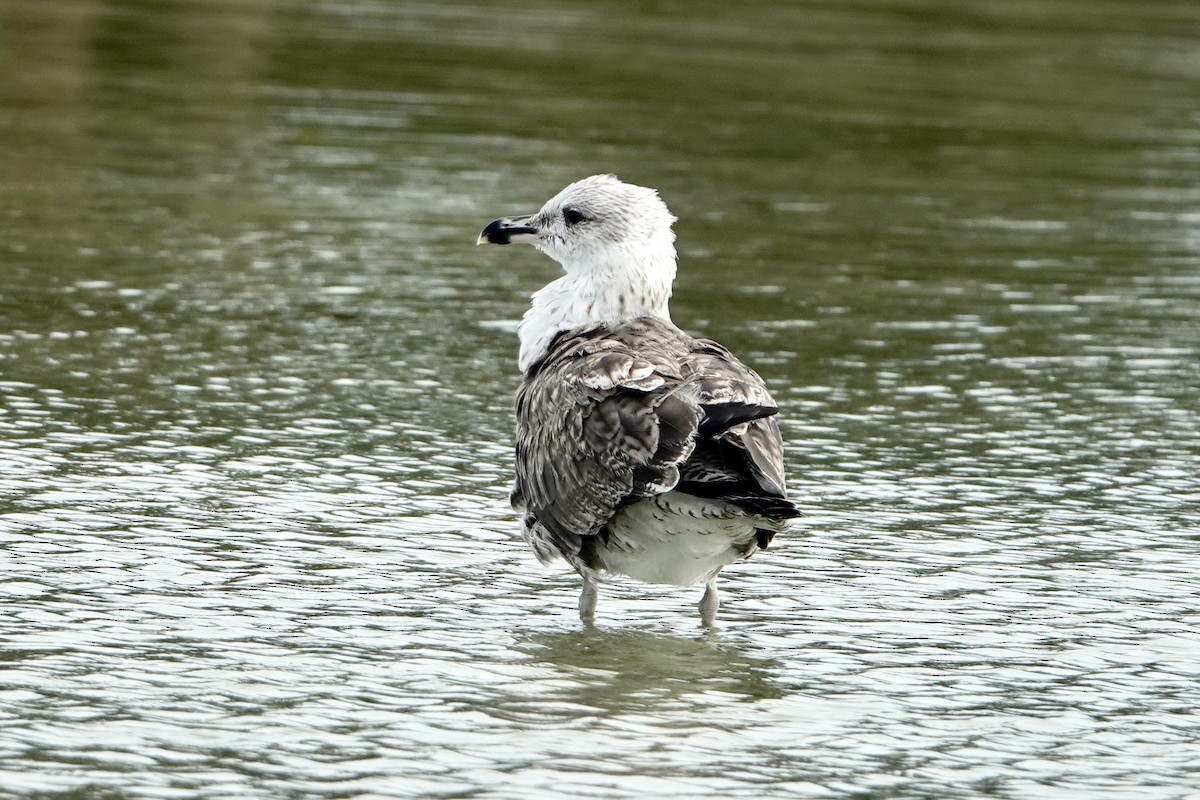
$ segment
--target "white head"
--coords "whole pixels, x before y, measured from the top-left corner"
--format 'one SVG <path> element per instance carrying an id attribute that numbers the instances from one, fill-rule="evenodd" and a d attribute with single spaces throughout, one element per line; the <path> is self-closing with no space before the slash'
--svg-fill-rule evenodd
<path id="1" fill-rule="evenodd" d="M 536 293 L 520 327 L 522 371 L 540 359 L 556 332 L 578 327 L 611 324 L 648 315 L 669 319 L 668 303 L 675 274 L 674 234 L 670 228 L 675 219 L 654 189 L 623 183 L 612 175 L 596 175 L 568 185 L 533 215 L 498 218 L 483 229 L 478 244 L 529 243 L 561 264 L 566 274 Z"/>

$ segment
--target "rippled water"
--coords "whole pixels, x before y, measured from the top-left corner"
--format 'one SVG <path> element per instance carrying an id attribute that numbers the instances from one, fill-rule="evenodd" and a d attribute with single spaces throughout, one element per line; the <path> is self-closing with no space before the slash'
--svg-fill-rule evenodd
<path id="1" fill-rule="evenodd" d="M 0 797 L 34 798 L 489 797 L 1200 798 L 1200 214 L 1200 10 L 1191 2 L 826 2 L 744 8 L 722 4 L 459 4 L 11 0 L 0 8 Z M 758 367 L 781 399 L 792 490 L 807 514 L 793 534 L 727 574 L 720 631 L 699 629 L 695 591 L 617 583 L 601 592 L 597 630 L 582 631 L 575 615 L 576 581 L 565 568 L 542 569 L 519 541 L 507 502 L 516 318 L 556 268 L 530 251 L 472 247 L 478 228 L 497 215 L 533 209 L 570 179 L 608 170 L 660 190 L 681 219 L 676 321 L 726 343 Z"/>

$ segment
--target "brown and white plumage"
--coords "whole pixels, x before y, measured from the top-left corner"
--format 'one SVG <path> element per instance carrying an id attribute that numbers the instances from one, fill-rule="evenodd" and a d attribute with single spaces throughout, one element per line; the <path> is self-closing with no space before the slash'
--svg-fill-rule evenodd
<path id="1" fill-rule="evenodd" d="M 716 342 L 693 338 L 672 324 L 667 306 L 675 271 L 673 217 L 653 190 L 622 183 L 612 176 L 595 176 L 568 186 L 533 216 L 497 219 L 483 230 L 479 243 L 529 242 L 560 262 L 567 274 L 536 293 L 519 330 L 524 381 L 517 394 L 516 483 L 512 494 L 513 506 L 522 514 L 522 533 L 542 562 L 564 557 L 585 580 L 579 611 L 586 621 L 594 615 L 597 581 L 607 574 L 623 574 L 644 581 L 679 585 L 708 584 L 700 606 L 704 623 L 713 624 L 718 604 L 714 581 L 722 568 L 763 548 L 799 513 L 786 497 L 780 432 L 774 418 L 778 409 L 760 377 Z"/>

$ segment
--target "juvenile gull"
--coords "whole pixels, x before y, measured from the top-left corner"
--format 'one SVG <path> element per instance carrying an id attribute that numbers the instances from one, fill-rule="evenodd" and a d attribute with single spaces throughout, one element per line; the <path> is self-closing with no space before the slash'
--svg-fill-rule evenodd
<path id="1" fill-rule="evenodd" d="M 533 215 L 500 218 L 485 226 L 477 243 L 529 243 L 561 264 L 566 274 L 535 293 L 518 329 L 523 382 L 516 396 L 516 481 L 510 500 L 522 517 L 522 534 L 543 564 L 561 556 L 583 577 L 579 614 L 586 623 L 594 619 L 598 581 L 608 574 L 622 574 L 645 582 L 676 585 L 707 584 L 699 605 L 703 625 L 714 625 L 719 603 L 715 581 L 722 568 L 763 548 L 800 513 L 786 497 L 781 435 L 774 417 L 778 409 L 761 378 L 717 342 L 690 337 L 671 322 L 668 305 L 676 270 L 673 217 L 655 190 L 623 183 L 612 175 L 598 175 L 570 184 Z"/>

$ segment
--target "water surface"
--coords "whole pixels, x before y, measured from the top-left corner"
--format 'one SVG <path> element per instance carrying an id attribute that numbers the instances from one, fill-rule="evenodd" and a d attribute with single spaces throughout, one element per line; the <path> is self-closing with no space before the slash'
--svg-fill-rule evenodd
<path id="1" fill-rule="evenodd" d="M 1200 12 L 1192 2 L 1020 0 L 1004 4 L 837 0 L 746 8 L 717 3 L 472 5 L 460 3 L 12 0 L 0 8 L 0 591 L 0 795 L 19 798 L 422 797 L 1200 798 L 1199 672 L 1200 414 Z M 727 344 L 760 369 L 781 403 L 791 489 L 806 515 L 792 535 L 727 574 L 720 632 L 699 629 L 695 591 L 617 583 L 602 591 L 597 630 L 580 630 L 571 573 L 539 566 L 519 541 L 508 505 L 516 319 L 556 267 L 528 249 L 473 247 L 481 225 L 502 214 L 533 210 L 567 182 L 602 170 L 659 189 L 680 219 L 676 322 Z"/>

